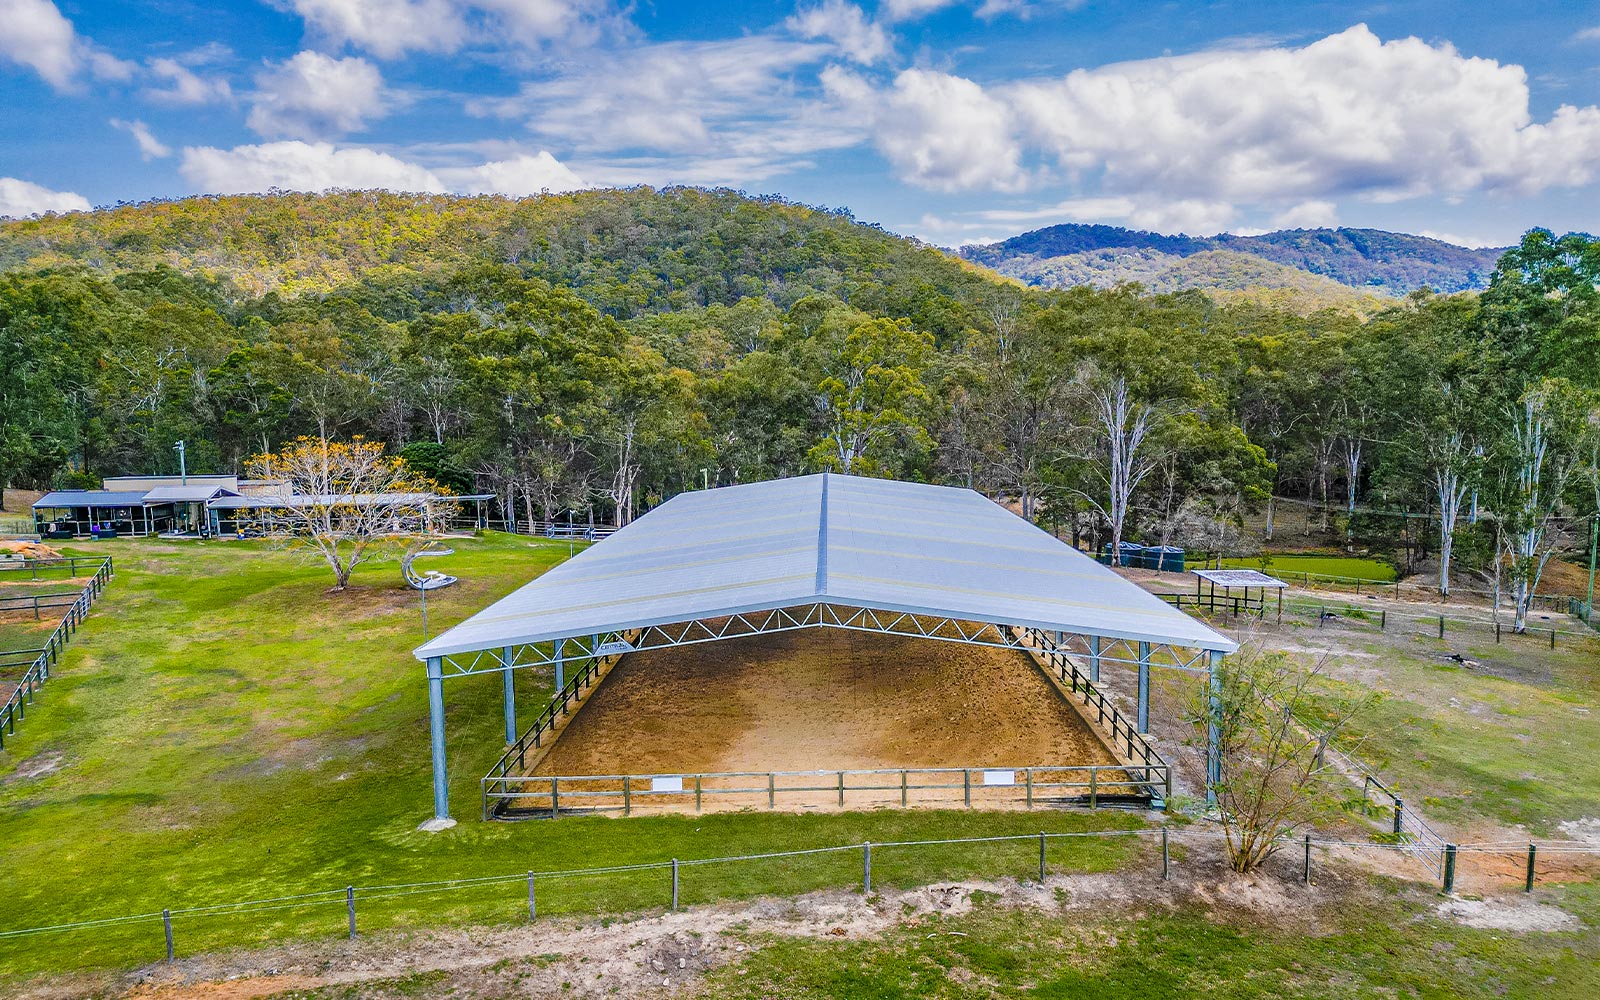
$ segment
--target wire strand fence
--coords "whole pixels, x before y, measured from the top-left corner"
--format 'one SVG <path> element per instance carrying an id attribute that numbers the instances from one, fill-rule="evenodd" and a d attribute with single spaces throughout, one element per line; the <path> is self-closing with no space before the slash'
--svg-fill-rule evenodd
<path id="1" fill-rule="evenodd" d="M 1173 847 L 1222 846 L 1227 836 L 1219 829 L 1165 825 L 1127 829 L 1027 833 L 915 840 L 867 841 L 715 857 L 674 858 L 579 868 L 558 868 L 420 881 L 345 885 L 276 896 L 186 905 L 0 931 L 0 941 L 11 947 L 48 935 L 91 934 L 98 942 L 122 932 L 135 962 L 149 961 L 161 940 L 167 962 L 177 957 L 178 930 L 186 926 L 205 947 L 225 947 L 267 930 L 277 936 L 326 934 L 336 925 L 352 939 L 358 935 L 358 915 L 365 913 L 368 927 L 435 925 L 453 898 L 493 904 L 489 914 L 499 922 L 538 920 L 541 912 L 577 913 L 621 908 L 641 913 L 742 896 L 856 887 L 865 896 L 887 884 L 904 887 L 934 883 L 953 877 L 1046 879 L 1053 873 L 1088 871 L 1084 848 L 1118 841 L 1144 852 L 1135 858 L 1119 854 L 1119 870 L 1143 872 L 1168 882 L 1191 855 L 1174 856 Z M 1447 894 L 1455 891 L 1459 858 L 1509 859 L 1525 865 L 1525 891 L 1532 891 L 1537 879 L 1570 872 L 1572 857 L 1600 863 L 1600 845 L 1575 842 L 1528 843 L 1486 842 L 1445 845 L 1443 869 L 1429 872 Z M 1414 859 L 1433 851 L 1431 845 L 1318 838 L 1309 834 L 1279 838 L 1279 851 L 1288 851 L 1307 886 L 1330 852 L 1383 852 Z M 910 854 L 953 848 L 951 871 L 934 872 L 910 862 Z M 425 909 L 390 913 L 376 903 L 434 896 Z M 314 923 L 284 924 L 281 915 L 296 910 Z M 757 877 L 728 875 L 738 865 L 756 869 Z M 223 927 L 206 932 L 202 921 L 223 918 Z M 1079 844 L 1079 852 L 1062 860 L 1059 848 Z M 1490 875 L 1503 884 L 1508 877 L 1491 866 Z M 821 867 L 796 867 L 796 862 L 820 862 Z M 1552 866 L 1551 857 L 1569 859 Z M 723 876 L 692 874 L 718 871 Z"/>
<path id="2" fill-rule="evenodd" d="M 49 678 L 67 643 L 82 623 L 113 574 L 113 559 L 108 556 L 98 561 L 94 572 L 82 589 L 69 604 L 60 622 L 40 648 L 0 652 L 0 669 L 27 663 L 27 668 L 0 709 L 0 751 L 4 750 L 6 736 L 15 736 L 17 721 L 25 719 L 28 706 L 32 704 L 39 689 Z M 6 572 L 30 571 L 35 580 L 41 568 L 47 572 L 64 570 L 74 577 L 77 573 L 78 559 L 27 560 L 24 565 L 11 568 Z M 32 608 L 36 617 L 40 606 L 34 596 Z"/>

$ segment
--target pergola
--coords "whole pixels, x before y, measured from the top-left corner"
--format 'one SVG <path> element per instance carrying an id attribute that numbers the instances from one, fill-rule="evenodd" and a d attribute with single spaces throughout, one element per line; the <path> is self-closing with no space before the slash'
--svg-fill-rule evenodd
<path id="1" fill-rule="evenodd" d="M 1276 590 L 1278 618 L 1281 622 L 1284 591 L 1289 585 L 1256 569 L 1198 569 L 1192 571 L 1196 577 L 1196 604 L 1213 611 L 1218 610 L 1217 588 L 1221 587 L 1223 592 L 1220 602 L 1221 610 L 1237 615 L 1254 610 L 1264 615 L 1267 591 Z M 1209 592 L 1202 597 L 1202 584 L 1209 584 Z M 1242 589 L 1242 598 L 1233 595 L 1235 589 Z M 1260 592 L 1254 597 L 1250 596 L 1252 588 Z"/>
<path id="2" fill-rule="evenodd" d="M 1086 658 L 1093 681 L 1104 664 L 1126 664 L 1138 671 L 1138 732 L 1148 731 L 1151 666 L 1206 674 L 1216 701 L 1215 666 L 1238 644 L 972 490 L 825 474 L 683 493 L 413 651 L 426 667 L 430 709 L 435 818 L 449 820 L 443 686 L 444 678 L 499 671 L 503 676 L 506 743 L 518 741 L 513 670 L 551 665 L 559 692 L 567 663 L 625 653 L 808 628 L 835 628 L 1023 650 L 1025 630 L 1042 630 L 1060 650 Z M 1208 790 L 1219 774 L 1214 726 L 1207 766 Z"/>

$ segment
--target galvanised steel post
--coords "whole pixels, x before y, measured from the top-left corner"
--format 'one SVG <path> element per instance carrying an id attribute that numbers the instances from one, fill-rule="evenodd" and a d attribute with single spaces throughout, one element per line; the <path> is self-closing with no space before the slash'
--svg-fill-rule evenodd
<path id="1" fill-rule="evenodd" d="M 1088 638 L 1090 651 L 1090 677 L 1091 683 L 1098 683 L 1100 678 L 1101 640 L 1098 635 L 1092 635 Z"/>
<path id="2" fill-rule="evenodd" d="M 501 661 L 503 668 L 504 712 L 506 741 L 507 745 L 516 744 L 518 737 L 516 714 L 516 699 L 513 670 L 514 654 L 512 647 L 504 647 L 501 652 Z"/>
<path id="3" fill-rule="evenodd" d="M 1150 693 L 1150 666 L 1151 644 L 1146 641 L 1141 641 L 1138 646 L 1138 684 L 1137 729 L 1140 734 L 1148 733 Z"/>
<path id="4" fill-rule="evenodd" d="M 447 778 L 442 663 L 439 657 L 431 657 L 426 660 L 426 671 L 428 686 L 435 817 L 441 819 L 449 819 L 448 785 Z"/>
<path id="5" fill-rule="evenodd" d="M 557 693 L 565 686 L 564 671 L 564 653 L 565 639 L 556 639 L 554 645 L 554 682 Z"/>
<path id="6" fill-rule="evenodd" d="M 1209 656 L 1207 675 L 1208 693 L 1207 771 L 1206 790 L 1207 807 L 1214 807 L 1217 802 L 1216 789 L 1221 779 L 1220 739 L 1221 683 L 1219 673 L 1224 655 L 1221 651 L 1211 650 Z"/>

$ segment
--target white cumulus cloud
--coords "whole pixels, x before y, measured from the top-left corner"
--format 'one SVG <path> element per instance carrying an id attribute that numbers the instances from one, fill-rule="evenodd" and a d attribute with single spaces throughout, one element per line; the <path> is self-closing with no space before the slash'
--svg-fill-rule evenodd
<path id="1" fill-rule="evenodd" d="M 0 0 L 0 57 L 33 70 L 56 90 L 70 90 L 77 86 L 79 78 L 86 71 L 97 78 L 123 80 L 130 77 L 134 68 L 131 64 L 109 55 L 78 35 L 73 25 L 50 0 Z"/>
<path id="2" fill-rule="evenodd" d="M 471 43 L 499 46 L 512 45 L 535 48 L 556 40 L 589 41 L 608 26 L 623 23 L 607 0 L 289 0 L 290 7 L 300 14 L 312 32 L 338 44 L 349 44 L 387 60 L 415 51 L 453 53 Z"/>
<path id="3" fill-rule="evenodd" d="M 580 177 L 545 150 L 533 155 L 524 154 L 474 165 L 430 168 L 387 152 L 360 147 L 338 147 L 330 143 L 293 140 L 230 148 L 192 147 L 183 150 L 179 173 L 200 193 L 259 193 L 273 188 L 316 192 L 334 189 L 383 189 L 408 192 L 524 195 L 572 190 L 588 186 Z"/>
<path id="4" fill-rule="evenodd" d="M 146 124 L 139 120 L 128 121 L 112 117 L 108 122 L 114 127 L 127 132 L 133 137 L 139 149 L 142 159 L 147 161 L 170 156 L 172 149 L 156 138 Z"/>
<path id="5" fill-rule="evenodd" d="M 888 85 L 870 86 L 858 77 L 831 70 L 834 95 L 871 119 L 875 143 L 904 180 L 935 190 L 982 189 L 1012 191 L 1034 180 L 1064 181 L 1087 196 L 1128 198 L 1130 225 L 1205 233 L 1231 224 L 1242 206 L 1276 213 L 1284 224 L 1328 224 L 1343 197 L 1379 202 L 1429 196 L 1460 197 L 1480 193 L 1530 195 L 1554 187 L 1582 187 L 1600 178 L 1600 107 L 1562 105 L 1545 121 L 1534 121 L 1525 70 L 1413 38 L 1383 41 L 1362 24 L 1304 46 L 1232 49 L 1114 64 L 1067 74 L 987 85 L 936 70 L 907 70 Z"/>
<path id="6" fill-rule="evenodd" d="M 368 119 L 380 117 L 388 111 L 380 70 L 361 57 L 334 58 L 308 49 L 283 62 L 268 67 L 256 76 L 257 89 L 247 123 L 251 129 L 266 138 L 334 138 L 363 128 Z"/>
<path id="7" fill-rule="evenodd" d="M 892 54 L 893 46 L 888 34 L 882 26 L 868 20 L 861 7 L 843 0 L 825 0 L 820 5 L 803 8 L 787 20 L 787 26 L 799 36 L 810 39 L 822 38 L 833 42 L 842 54 L 856 62 L 869 65 L 877 62 Z"/>
<path id="8" fill-rule="evenodd" d="M 86 199 L 74 192 L 55 191 L 37 184 L 10 177 L 0 177 L 0 218 L 22 218 L 37 214 L 52 212 L 89 211 L 92 207 Z"/>
<path id="9" fill-rule="evenodd" d="M 272 188 L 307 191 L 378 188 L 412 192 L 443 192 L 447 188 L 432 171 L 387 153 L 363 148 L 338 148 L 327 142 L 286 141 L 222 149 L 213 147 L 184 148 L 179 172 L 200 192 L 221 194 L 262 192 Z"/>
<path id="10" fill-rule="evenodd" d="M 227 79 L 214 76 L 201 76 L 176 59 L 162 57 L 150 60 L 147 67 L 149 75 L 162 84 L 143 88 L 143 96 L 155 102 L 176 105 L 199 105 L 232 100 L 232 91 Z"/>
<path id="11" fill-rule="evenodd" d="M 833 99 L 871 120 L 875 143 L 906 181 L 931 189 L 949 191 L 974 188 L 1017 190 L 1025 186 L 1028 178 L 1021 165 L 1022 149 L 1015 137 L 1011 111 L 1005 104 L 971 80 L 935 71 L 914 68 L 901 72 L 887 90 L 873 91 L 859 76 L 831 67 L 823 73 L 823 84 Z"/>

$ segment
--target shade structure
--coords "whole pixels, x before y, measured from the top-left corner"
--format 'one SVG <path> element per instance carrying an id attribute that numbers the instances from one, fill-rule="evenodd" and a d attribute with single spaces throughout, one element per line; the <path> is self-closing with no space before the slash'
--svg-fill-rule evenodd
<path id="1" fill-rule="evenodd" d="M 678 495 L 621 530 L 413 651 L 420 660 L 587 635 L 820 602 L 837 605 L 1004 624 L 1225 652 L 1238 644 L 972 490 L 825 473 Z"/>

